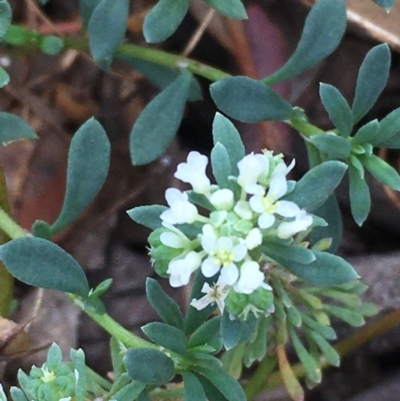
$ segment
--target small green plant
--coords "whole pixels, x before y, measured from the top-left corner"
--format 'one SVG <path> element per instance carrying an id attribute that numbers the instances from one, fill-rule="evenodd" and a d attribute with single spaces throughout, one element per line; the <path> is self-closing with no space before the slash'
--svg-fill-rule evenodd
<path id="1" fill-rule="evenodd" d="M 377 45 L 366 56 L 360 68 L 353 102 L 350 106 L 336 87 L 321 83 L 320 92 L 321 101 L 332 122 L 333 129 L 326 131 L 310 123 L 304 111 L 279 96 L 270 85 L 291 78 L 313 67 L 332 53 L 340 43 L 346 29 L 346 6 L 344 0 L 318 0 L 308 15 L 299 44 L 287 63 L 270 76 L 257 80 L 244 76 L 233 76 L 188 58 L 124 42 L 130 0 L 79 1 L 84 26 L 90 39 L 48 36 L 11 24 L 11 8 L 6 0 L 0 0 L 0 36 L 7 45 L 38 49 L 51 56 L 65 49 L 88 50 L 101 69 L 110 70 L 114 58 L 122 59 L 157 85 L 162 90 L 146 107 L 133 126 L 130 139 L 131 158 L 134 165 L 150 163 L 163 155 L 174 137 L 182 119 L 186 103 L 202 98 L 196 75 L 211 80 L 210 93 L 218 109 L 212 128 L 214 143 L 210 158 L 197 152 L 189 152 L 186 162 L 178 165 L 175 177 L 190 187 L 185 191 L 171 187 L 165 193 L 167 205 L 140 206 L 128 211 L 129 217 L 152 230 L 148 239 L 151 262 L 159 276 L 168 278 L 172 287 L 191 285 L 190 303 L 184 316 L 178 304 L 164 292 L 156 280 L 148 278 L 146 286 L 147 298 L 162 320 L 142 326 L 147 341 L 126 330 L 109 316 L 100 297 L 113 283 L 108 279 L 92 290 L 82 268 L 74 258 L 50 240 L 53 236 L 76 220 L 101 189 L 109 170 L 110 146 L 104 127 L 94 119 L 88 120 L 74 135 L 69 150 L 66 194 L 60 215 L 53 224 L 37 220 L 28 233 L 12 220 L 3 201 L 0 211 L 0 228 L 4 234 L 0 248 L 0 306 L 3 315 L 9 309 L 14 277 L 33 286 L 63 291 L 112 336 L 110 347 L 113 365 L 113 380 L 104 379 L 86 367 L 83 350 L 71 351 L 71 362 L 63 363 L 59 346 L 53 345 L 43 366 L 18 375 L 19 387 L 12 387 L 10 395 L 14 401 L 93 400 L 98 399 L 124 401 L 164 399 L 245 401 L 257 394 L 277 365 L 287 390 L 295 401 L 304 399 L 303 389 L 286 355 L 285 346 L 291 343 L 302 366 L 306 385 L 310 387 L 320 383 L 325 364 L 340 365 L 340 355 L 330 342 L 337 338 L 330 319 L 338 318 L 353 326 L 364 325 L 364 318 L 377 312 L 374 305 L 361 302 L 360 295 L 367 289 L 351 265 L 335 254 L 341 240 L 341 220 L 335 190 L 348 171 L 351 209 L 355 222 L 361 225 L 368 216 L 371 204 L 365 170 L 382 183 L 400 191 L 400 175 L 373 152 L 376 147 L 400 148 L 399 108 L 381 120 L 362 121 L 386 85 L 390 66 L 390 51 L 386 44 Z M 229 118 L 248 123 L 272 120 L 283 121 L 299 133 L 307 146 L 310 170 L 297 182 L 287 178 L 296 161 L 285 162 L 284 156 L 265 149 L 247 155 L 239 133 Z M 188 11 L 189 0 L 160 0 L 148 14 L 144 24 L 144 36 L 149 43 L 163 41 L 174 32 Z M 30 126 L 16 115 L 0 111 L 0 141 L 4 144 L 17 139 L 33 139 L 37 136 Z M 246 18 L 246 9 L 240 0 L 206 0 L 210 7 L 230 18 Z M 241 370 L 254 364 L 259 366 L 244 388 L 240 384 Z M 7 72 L 0 68 L 0 85 L 5 86 L 10 81 Z M 389 11 L 394 0 L 374 1 Z M 0 183 L 1 201 L 7 193 L 5 183 Z M 213 177 L 205 173 L 210 161 Z M 0 400 L 7 398 L 0 385 Z"/>

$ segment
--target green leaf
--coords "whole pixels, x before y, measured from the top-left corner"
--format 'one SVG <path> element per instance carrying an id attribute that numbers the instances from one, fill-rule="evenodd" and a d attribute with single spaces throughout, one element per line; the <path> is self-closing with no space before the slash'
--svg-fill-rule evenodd
<path id="1" fill-rule="evenodd" d="M 317 166 L 308 171 L 297 183 L 294 190 L 282 199 L 294 201 L 299 207 L 304 208 L 308 211 L 312 211 L 324 204 L 341 181 L 347 168 L 347 164 L 337 161 L 328 161 Z"/>
<path id="2" fill-rule="evenodd" d="M 139 395 L 141 394 L 145 387 L 145 384 L 137 381 L 132 381 L 132 382 L 126 385 L 120 390 L 112 396 L 113 401 L 114 400 L 123 401 L 132 401 L 136 400 Z"/>
<path id="3" fill-rule="evenodd" d="M 174 377 L 175 373 L 174 363 L 171 358 L 170 358 L 160 351 L 149 348 L 138 348 L 134 349 L 129 349 L 123 359 L 128 373 L 131 378 L 141 383 L 155 385 L 160 385 L 170 381 Z"/>
<path id="4" fill-rule="evenodd" d="M 289 325 L 288 330 L 289 334 L 292 340 L 292 343 L 299 358 L 305 369 L 307 377 L 314 383 L 320 383 L 322 378 L 321 371 L 320 367 L 319 367 L 314 359 L 308 352 L 300 340 L 294 329 Z"/>
<path id="5" fill-rule="evenodd" d="M 245 150 L 244 145 L 241 139 L 239 131 L 237 130 L 232 122 L 221 114 L 217 112 L 214 119 L 213 124 L 213 136 L 214 144 L 220 142 L 227 149 L 230 160 L 231 168 L 231 175 L 237 176 L 239 172 L 237 165 L 240 160 L 245 156 Z"/>
<path id="6" fill-rule="evenodd" d="M 80 14 L 82 18 L 82 24 L 85 29 L 89 28 L 88 27 L 91 16 L 94 10 L 99 3 L 99 0 L 79 0 L 79 4 Z"/>
<path id="7" fill-rule="evenodd" d="M 153 230 L 154 230 L 162 226 L 162 222 L 161 221 L 160 216 L 164 211 L 168 209 L 165 205 L 149 205 L 147 206 L 142 206 L 136 207 L 127 211 L 127 213 L 132 220 Z"/>
<path id="8" fill-rule="evenodd" d="M 350 107 L 347 101 L 336 87 L 328 84 L 320 83 L 320 91 L 319 91 L 322 103 L 324 107 L 328 113 L 329 117 L 334 125 L 338 128 L 339 132 L 342 137 L 347 137 L 350 135 L 353 125 L 353 115 Z"/>
<path id="9" fill-rule="evenodd" d="M 324 307 L 325 311 L 334 316 L 342 320 L 351 326 L 356 327 L 357 327 L 361 326 L 365 324 L 365 321 L 362 315 L 354 311 L 345 308 L 332 305 L 325 305 Z"/>
<path id="10" fill-rule="evenodd" d="M 229 155 L 227 150 L 222 143 L 217 142 L 213 148 L 211 152 L 211 161 L 213 173 L 217 183 L 220 188 L 230 188 L 230 182 L 227 176 L 231 175 L 231 165 Z"/>
<path id="11" fill-rule="evenodd" d="M 159 0 L 158 2 L 147 15 L 144 22 L 143 33 L 145 38 L 148 43 L 155 43 L 163 41 L 173 34 L 182 21 L 186 14 L 189 6 L 189 0 Z"/>
<path id="12" fill-rule="evenodd" d="M 393 139 L 398 141 L 398 135 L 400 132 L 400 107 L 390 113 L 384 118 L 380 121 L 379 126 L 379 134 L 370 142 L 373 146 L 380 147 L 392 148 L 392 141 Z"/>
<path id="13" fill-rule="evenodd" d="M 0 144 L 7 144 L 15 140 L 24 139 L 36 139 L 37 136 L 31 127 L 21 118 L 13 114 L 4 112 L 0 112 L 0 125 L 1 129 L 0 134 Z"/>
<path id="14" fill-rule="evenodd" d="M 141 165 L 149 163 L 155 160 L 163 154 L 171 143 L 180 125 L 192 78 L 191 74 L 185 71 L 172 83 L 149 103 L 138 118 L 131 132 L 130 141 L 130 151 L 133 165 Z"/>
<path id="15" fill-rule="evenodd" d="M 315 147 L 322 152 L 326 154 L 332 158 L 347 158 L 350 154 L 351 146 L 350 141 L 346 138 L 336 135 L 332 133 L 323 133 L 311 136 L 311 140 Z"/>
<path id="16" fill-rule="evenodd" d="M 218 371 L 205 368 L 196 367 L 196 371 L 200 373 L 205 376 L 207 380 L 213 384 L 221 393 L 228 401 L 246 401 L 246 396 L 242 388 L 238 382 L 234 379 L 229 374 L 222 370 L 218 370 Z"/>
<path id="17" fill-rule="evenodd" d="M 352 107 L 354 122 L 358 122 L 373 106 L 386 85 L 388 79 L 391 59 L 390 51 L 387 44 L 381 44 L 371 49 L 367 54 L 360 68 L 357 81 L 355 96 Z"/>
<path id="18" fill-rule="evenodd" d="M 337 256 L 327 252 L 321 252 L 315 251 L 316 260 L 314 262 L 307 264 L 302 264 L 291 260 L 287 260 L 281 257 L 275 257 L 274 259 L 296 276 L 310 283 L 317 285 L 333 285 L 342 284 L 360 277 L 358 275 L 351 265 L 343 259 Z"/>
<path id="19" fill-rule="evenodd" d="M 318 333 L 310 330 L 310 334 L 312 338 L 318 346 L 323 354 L 324 354 L 329 363 L 333 365 L 334 366 L 339 366 L 340 364 L 340 357 L 336 350 Z"/>
<path id="20" fill-rule="evenodd" d="M 344 0 L 318 0 L 307 17 L 301 37 L 297 47 L 294 53 L 284 66 L 270 76 L 263 80 L 266 84 L 271 84 L 294 77 L 313 67 L 332 53 L 337 48 L 341 41 L 346 29 L 346 6 Z"/>
<path id="21" fill-rule="evenodd" d="M 50 36 L 45 36 L 40 43 L 40 48 L 43 53 L 49 55 L 55 55 L 59 53 L 60 53 L 64 46 L 64 41 L 60 38 L 56 36 L 52 35 L 48 35 Z"/>
<path id="22" fill-rule="evenodd" d="M 216 9 L 221 14 L 233 19 L 247 19 L 247 14 L 245 8 L 240 0 L 205 0 L 205 2 L 209 4 L 212 8 Z"/>
<path id="23" fill-rule="evenodd" d="M 292 260 L 303 264 L 307 264 L 313 262 L 316 258 L 313 252 L 309 249 L 300 246 L 290 245 L 285 245 L 273 242 L 268 242 L 265 239 L 258 249 L 260 249 L 264 254 L 272 257 L 277 256 L 282 258 L 286 260 Z"/>
<path id="24" fill-rule="evenodd" d="M 221 324 L 221 333 L 224 346 L 226 350 L 233 348 L 234 346 L 247 340 L 254 335 L 256 328 L 257 321 L 254 315 L 251 313 L 246 321 L 238 319 L 231 320 L 229 312 L 225 310 L 222 317 Z"/>
<path id="25" fill-rule="evenodd" d="M 129 13 L 129 0 L 100 0 L 97 6 L 92 12 L 88 26 L 90 51 L 95 61 L 107 72 L 110 68 L 114 53 L 125 37 L 126 27 L 126 23 Z"/>
<path id="26" fill-rule="evenodd" d="M 107 176 L 110 162 L 110 144 L 106 133 L 100 123 L 92 118 L 79 128 L 71 141 L 68 158 L 66 193 L 64 201 L 60 215 L 51 227 L 53 234 L 61 230 L 73 222 L 94 199 L 103 185 Z"/>
<path id="27" fill-rule="evenodd" d="M 311 235 L 311 244 L 314 245 L 320 240 L 324 238 L 332 238 L 332 243 L 328 251 L 335 254 L 340 245 L 342 237 L 342 233 L 343 229 L 342 219 L 338 203 L 335 194 L 332 194 L 325 203 L 314 211 L 316 215 L 324 219 L 328 224 L 326 227 L 317 227 L 312 230 Z"/>
<path id="28" fill-rule="evenodd" d="M 377 120 L 373 120 L 361 127 L 356 133 L 351 143 L 364 145 L 365 144 L 372 143 L 377 136 L 378 136 L 379 128 L 379 123 Z"/>
<path id="29" fill-rule="evenodd" d="M 387 11 L 389 12 L 393 6 L 396 0 L 371 0 L 383 8 Z"/>
<path id="30" fill-rule="evenodd" d="M 86 298 L 89 292 L 89 286 L 84 271 L 74 258 L 57 245 L 49 241 L 40 238 L 32 237 L 26 237 L 13 240 L 1 246 L 0 247 L 0 258 L 13 276 L 24 283 L 42 288 L 52 289 L 79 295 Z"/>
<path id="31" fill-rule="evenodd" d="M 7 72 L 4 68 L 0 67 L 0 88 L 1 88 L 5 86 L 9 83 L 10 79 L 10 78 Z"/>
<path id="32" fill-rule="evenodd" d="M 164 291 L 159 283 L 155 280 L 151 278 L 147 278 L 146 283 L 146 291 L 147 297 L 150 303 L 164 322 L 169 325 L 173 326 L 179 329 L 183 329 L 184 323 L 183 316 L 181 311 L 177 303 L 168 295 Z"/>
<path id="33" fill-rule="evenodd" d="M 220 337 L 219 333 L 220 329 L 221 321 L 221 316 L 216 316 L 203 324 L 195 331 L 189 340 L 188 345 L 189 348 L 193 348 L 203 344 L 207 345 L 211 342 L 213 342 L 216 337 Z"/>
<path id="34" fill-rule="evenodd" d="M 184 401 L 206 401 L 206 396 L 202 385 L 195 375 L 189 372 L 182 372 L 181 374 L 183 378 L 184 384 Z"/>
<path id="35" fill-rule="evenodd" d="M 253 123 L 268 120 L 284 120 L 289 118 L 293 107 L 285 100 L 276 93 L 268 86 L 256 80 L 243 76 L 236 77 L 230 77 L 222 79 L 211 85 L 210 89 L 211 95 L 218 108 L 223 112 L 229 116 L 243 122 Z"/>
<path id="36" fill-rule="evenodd" d="M 152 322 L 140 328 L 152 341 L 161 346 L 165 348 L 173 351 L 181 355 L 185 355 L 187 347 L 187 339 L 183 332 L 175 327 L 164 323 L 156 322 Z"/>
<path id="37" fill-rule="evenodd" d="M 194 374 L 201 384 L 205 392 L 206 396 L 209 401 L 227 401 L 227 400 L 215 386 L 201 374 L 194 372 L 192 373 Z"/>
<path id="38" fill-rule="evenodd" d="M 371 200 L 369 188 L 364 178 L 360 176 L 359 172 L 353 165 L 349 164 L 349 190 L 351 210 L 354 219 L 360 227 L 364 222 L 368 216 L 370 210 L 371 204 Z"/>
<path id="39" fill-rule="evenodd" d="M 325 338 L 329 340 L 334 340 L 338 337 L 337 336 L 333 328 L 322 324 L 312 319 L 306 315 L 302 313 L 302 318 L 304 325 L 308 327 L 310 332 L 311 331 L 316 332 Z"/>
<path id="40" fill-rule="evenodd" d="M 139 72 L 161 90 L 165 89 L 169 85 L 181 75 L 181 72 L 175 69 L 157 64 L 153 62 L 121 54 L 116 57 L 121 59 Z M 191 84 L 189 90 L 188 100 L 191 101 L 202 100 L 202 90 L 196 78 L 192 76 Z"/>
<path id="41" fill-rule="evenodd" d="M 360 160 L 364 167 L 370 172 L 372 176 L 383 184 L 391 187 L 396 190 L 400 190 L 400 177 L 397 171 L 391 166 L 379 157 L 374 155 L 371 155 L 367 157 L 359 157 Z"/>
<path id="42" fill-rule="evenodd" d="M 13 401 L 28 401 L 27 397 L 26 397 L 24 392 L 19 388 L 13 386 L 10 390 L 11 398 L 12 396 Z"/>
<path id="43" fill-rule="evenodd" d="M 0 40 L 3 39 L 7 32 L 11 24 L 12 14 L 12 10 L 7 0 L 0 0 Z"/>

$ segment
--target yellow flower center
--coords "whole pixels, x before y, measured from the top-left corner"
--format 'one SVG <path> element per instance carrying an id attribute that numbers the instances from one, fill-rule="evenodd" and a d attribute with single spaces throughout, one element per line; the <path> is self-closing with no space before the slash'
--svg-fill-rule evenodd
<path id="1" fill-rule="evenodd" d="M 215 251 L 213 251 L 209 254 L 214 257 L 214 263 L 217 265 L 221 265 L 225 267 L 229 266 L 234 260 L 234 256 L 232 252 L 228 250 L 224 249 L 219 249 Z"/>
<path id="2" fill-rule="evenodd" d="M 270 214 L 276 213 L 275 212 L 278 207 L 279 203 L 280 202 L 271 202 L 271 201 L 268 197 L 264 197 L 262 200 L 262 204 L 265 211 L 266 212 Z"/>

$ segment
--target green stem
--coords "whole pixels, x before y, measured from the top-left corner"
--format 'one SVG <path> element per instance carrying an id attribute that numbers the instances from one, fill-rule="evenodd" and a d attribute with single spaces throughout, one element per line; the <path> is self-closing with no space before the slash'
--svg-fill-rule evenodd
<path id="1" fill-rule="evenodd" d="M 10 312 L 14 286 L 14 278 L 9 272 L 0 260 L 0 316 L 4 317 L 8 317 Z M 7 189 L 5 179 L 2 169 L 0 165 L 0 206 L 8 211 L 9 208 L 8 203 Z M 6 234 L 4 229 L 0 233 L 0 246 L 10 239 Z"/>
<path id="2" fill-rule="evenodd" d="M 21 238 L 27 236 L 27 231 L 25 230 L 15 222 L 5 210 L 1 207 L 0 208 L 0 228 L 9 238 L 14 239 Z"/>

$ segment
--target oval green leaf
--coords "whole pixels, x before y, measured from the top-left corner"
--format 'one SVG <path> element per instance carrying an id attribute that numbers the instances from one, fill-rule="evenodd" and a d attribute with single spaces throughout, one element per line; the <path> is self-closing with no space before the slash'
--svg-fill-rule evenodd
<path id="1" fill-rule="evenodd" d="M 379 133 L 374 140 L 370 142 L 373 146 L 379 147 L 383 147 L 392 148 L 392 139 L 396 138 L 400 132 L 400 108 L 393 111 L 380 121 L 379 126 Z"/>
<path id="2" fill-rule="evenodd" d="M 0 88 L 1 88 L 5 86 L 9 83 L 10 79 L 10 78 L 8 74 L 4 68 L 0 67 Z"/>
<path id="3" fill-rule="evenodd" d="M 383 8 L 387 11 L 389 12 L 393 6 L 396 0 L 371 0 Z"/>
<path id="4" fill-rule="evenodd" d="M 324 107 L 328 113 L 330 119 L 337 129 L 342 137 L 347 137 L 350 135 L 353 125 L 353 116 L 352 111 L 347 101 L 343 96 L 338 89 L 333 86 L 328 84 L 320 83 L 320 91 L 319 91 L 322 103 Z"/>
<path id="5" fill-rule="evenodd" d="M 304 208 L 308 211 L 312 211 L 324 204 L 341 181 L 347 168 L 347 164 L 337 161 L 329 161 L 321 164 L 308 171 L 297 183 L 294 190 L 283 199 L 292 201 L 302 208 Z"/>
<path id="6" fill-rule="evenodd" d="M 367 54 L 360 68 L 357 80 L 355 95 L 352 107 L 354 122 L 358 122 L 373 106 L 386 85 L 388 79 L 391 60 L 390 50 L 387 44 L 381 44 L 371 49 Z"/>
<path id="7" fill-rule="evenodd" d="M 303 264 L 290 260 L 286 260 L 282 258 L 275 258 L 276 261 L 286 268 L 296 276 L 312 284 L 319 285 L 337 285 L 346 283 L 359 277 L 358 275 L 351 265 L 343 259 L 337 256 L 327 252 L 318 252 L 314 252 L 316 259 L 314 262 L 307 264 Z"/>
<path id="8" fill-rule="evenodd" d="M 48 35 L 50 36 L 46 36 L 41 40 L 40 44 L 40 48 L 43 53 L 50 55 L 55 55 L 59 53 L 63 48 L 64 46 L 64 42 L 62 39 L 58 37 L 53 35 Z"/>
<path id="9" fill-rule="evenodd" d="M 257 321 L 254 315 L 250 313 L 246 321 L 239 319 L 231 320 L 229 312 L 225 310 L 222 317 L 221 322 L 221 334 L 224 346 L 226 350 L 233 348 L 234 346 L 247 340 L 253 336 L 255 332 L 257 324 Z"/>
<path id="10" fill-rule="evenodd" d="M 10 113 L 4 112 L 0 112 L 0 128 L 1 126 L 0 135 L 0 143 L 7 144 L 15 140 L 24 139 L 35 139 L 38 137 L 34 131 L 23 119 L 16 115 Z"/>
<path id="11" fill-rule="evenodd" d="M 223 112 L 233 118 L 243 122 L 254 123 L 267 120 L 284 120 L 289 118 L 292 111 L 292 106 L 269 87 L 261 82 L 244 76 L 238 76 L 236 77 L 230 77 L 222 79 L 211 85 L 210 90 L 211 95 L 218 108 Z"/>
<path id="12" fill-rule="evenodd" d="M 360 144 L 362 145 L 374 142 L 378 136 L 379 131 L 380 127 L 379 126 L 379 122 L 376 120 L 372 120 L 360 128 L 356 133 L 352 141 L 355 144 Z"/>
<path id="13" fill-rule="evenodd" d="M 219 13 L 233 19 L 247 19 L 247 15 L 246 10 L 241 0 L 205 0 L 205 2 L 209 4 L 212 8 L 216 9 Z"/>
<path id="14" fill-rule="evenodd" d="M 125 36 L 126 28 L 126 23 L 129 13 L 129 0 L 101 0 L 91 14 L 88 27 L 89 37 L 89 45 L 91 53 L 94 59 L 100 66 L 104 70 L 108 71 L 112 63 L 113 55 L 117 48 L 122 42 Z"/>
<path id="15" fill-rule="evenodd" d="M 211 162 L 212 166 L 213 174 L 216 180 L 216 181 L 220 188 L 230 188 L 230 182 L 228 178 L 231 174 L 231 165 L 229 155 L 227 149 L 221 143 L 217 142 L 213 148 L 211 154 Z"/>
<path id="16" fill-rule="evenodd" d="M 164 211 L 168 209 L 165 205 L 149 205 L 147 206 L 142 206 L 136 207 L 127 211 L 127 213 L 132 220 L 153 230 L 154 230 L 162 226 L 162 222 L 161 221 L 160 216 Z"/>
<path id="17" fill-rule="evenodd" d="M 155 160 L 163 154 L 171 143 L 180 125 L 189 91 L 190 84 L 192 80 L 191 74 L 185 71 L 179 77 L 149 103 L 138 118 L 132 130 L 130 138 L 130 152 L 133 165 L 141 165 L 149 163 Z"/>
<path id="18" fill-rule="evenodd" d="M 360 160 L 364 167 L 370 172 L 372 176 L 383 184 L 387 185 L 396 190 L 400 191 L 400 177 L 397 171 L 391 166 L 379 157 L 375 155 L 371 155 L 367 157 L 359 157 Z"/>
<path id="19" fill-rule="evenodd" d="M 183 378 L 184 384 L 184 401 L 206 401 L 206 396 L 202 385 L 195 375 L 189 372 L 182 372 L 181 374 Z"/>
<path id="20" fill-rule="evenodd" d="M 99 122 L 92 118 L 79 128 L 73 138 L 69 149 L 67 175 L 66 194 L 60 215 L 50 228 L 53 234 L 61 230 L 73 222 L 93 200 L 100 190 L 104 183 L 108 172 L 110 160 L 110 144 L 107 135 L 105 131 Z"/>
<path id="21" fill-rule="evenodd" d="M 2 39 L 6 34 L 11 24 L 12 16 L 12 11 L 10 6 L 7 0 L 0 0 L 0 39 Z"/>
<path id="22" fill-rule="evenodd" d="M 143 29 L 143 33 L 145 38 L 148 43 L 156 43 L 164 40 L 173 34 L 182 21 L 186 14 L 189 6 L 189 0 L 160 0 L 152 9 L 145 19 Z"/>
<path id="23" fill-rule="evenodd" d="M 322 152 L 326 154 L 332 158 L 347 158 L 350 154 L 351 146 L 350 141 L 346 138 L 334 134 L 326 133 L 323 133 L 311 136 L 311 140 L 315 147 Z"/>
<path id="24" fill-rule="evenodd" d="M 368 216 L 370 210 L 371 204 L 371 200 L 369 188 L 364 178 L 365 177 L 361 177 L 359 170 L 353 166 L 354 165 L 349 164 L 349 190 L 351 210 L 354 219 L 356 223 L 360 226 L 362 225 Z"/>
<path id="25" fill-rule="evenodd" d="M 57 245 L 44 239 L 33 237 L 25 237 L 13 240 L 1 246 L 0 247 L 0 258 L 13 276 L 24 283 L 38 287 L 56 290 L 76 294 L 86 298 L 89 292 L 89 286 L 84 271 L 74 258 Z"/>
<path id="26" fill-rule="evenodd" d="M 264 83 L 271 84 L 291 78 L 313 67 L 332 53 L 338 46 L 341 41 L 346 29 L 346 5 L 344 0 L 318 0 L 307 17 L 301 37 L 296 50 L 284 66 L 270 76 L 263 79 Z"/>
<path id="27" fill-rule="evenodd" d="M 129 349 L 126 353 L 123 359 L 127 372 L 132 379 L 145 384 L 156 385 L 160 385 L 169 382 L 174 377 L 175 373 L 174 363 L 171 358 L 170 358 L 160 351 L 149 348 L 138 348 L 136 349 Z"/>

